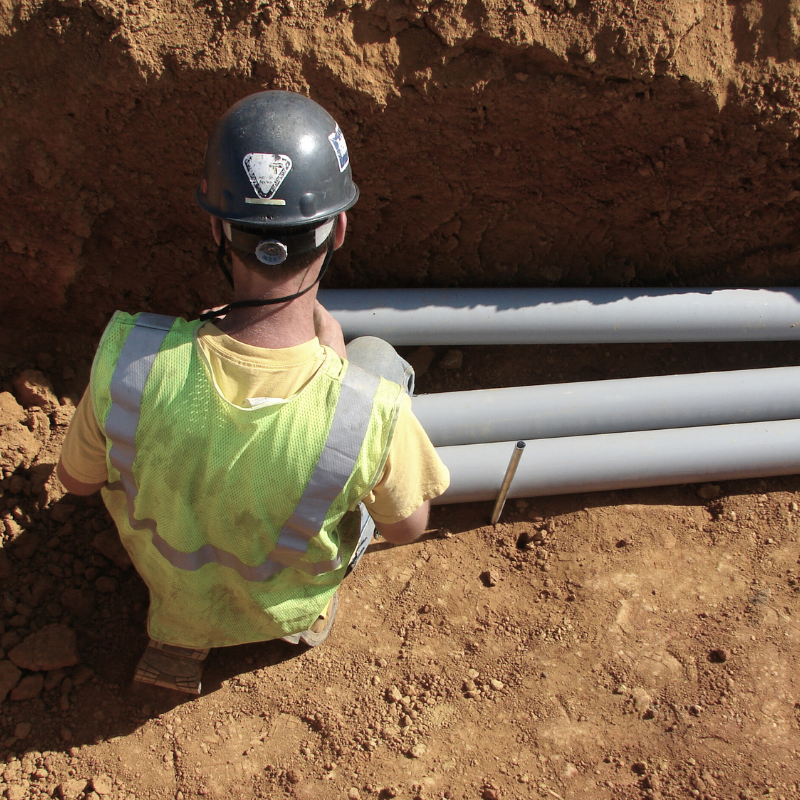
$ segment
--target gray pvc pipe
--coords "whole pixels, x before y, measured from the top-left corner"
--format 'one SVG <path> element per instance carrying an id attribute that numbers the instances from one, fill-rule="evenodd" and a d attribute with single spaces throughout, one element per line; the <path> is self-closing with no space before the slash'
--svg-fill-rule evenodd
<path id="1" fill-rule="evenodd" d="M 629 431 L 650 430 L 800 418 L 800 367 L 777 368 L 571 383 L 443 393 L 417 396 L 413 401 L 414 412 L 434 445 L 444 446 L 525 439 L 537 439 Z"/>
<path id="2" fill-rule="evenodd" d="M 528 441 L 508 496 L 513 498 L 623 489 L 642 487 L 800 474 L 800 419 L 773 422 L 608 434 Z M 446 493 L 432 502 L 438 504 L 493 500 L 497 497 L 515 442 L 494 443 L 436 448 L 451 474 L 451 484 Z"/>
<path id="3" fill-rule="evenodd" d="M 380 337 L 394 345 L 476 345 L 732 341 L 800 340 L 800 288 L 748 289 L 597 289 L 444 289 L 328 290 L 320 293 L 320 300 L 342 326 L 346 339 L 367 335 Z"/>

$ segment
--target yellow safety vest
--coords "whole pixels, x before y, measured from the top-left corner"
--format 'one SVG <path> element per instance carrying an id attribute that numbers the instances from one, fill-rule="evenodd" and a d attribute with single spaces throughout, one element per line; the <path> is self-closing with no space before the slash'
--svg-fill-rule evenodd
<path id="1" fill-rule="evenodd" d="M 150 314 L 130 315 L 117 311 L 105 331 L 92 368 L 91 394 L 96 417 L 106 436 L 109 482 L 102 494 L 124 544 L 150 592 L 149 633 L 156 640 L 180 646 L 203 648 L 269 640 L 309 628 L 339 586 L 360 534 L 357 504 L 373 487 L 382 473 L 403 393 L 402 387 L 329 355 L 314 378 L 296 395 L 278 404 L 244 409 L 222 398 L 195 341 L 201 322 Z"/>

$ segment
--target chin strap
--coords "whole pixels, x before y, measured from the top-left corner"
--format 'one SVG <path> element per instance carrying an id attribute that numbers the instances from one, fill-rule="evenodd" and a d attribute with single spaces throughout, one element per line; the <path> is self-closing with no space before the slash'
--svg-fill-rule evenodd
<path id="1" fill-rule="evenodd" d="M 232 275 L 225 261 L 225 236 L 224 233 L 221 237 L 216 256 L 218 265 L 223 273 L 229 285 L 233 288 L 234 284 Z"/>
<path id="2" fill-rule="evenodd" d="M 224 316 L 232 310 L 238 308 L 266 306 L 289 302 L 305 294 L 318 284 L 325 274 L 333 257 L 336 232 L 338 227 L 338 218 L 334 223 L 328 242 L 328 248 L 323 263 L 317 276 L 313 283 L 299 292 L 286 296 L 278 298 L 243 300 L 235 301 L 216 310 L 210 310 L 200 315 L 199 320 L 208 321 Z M 233 279 L 230 271 L 224 261 L 225 247 L 225 238 L 223 234 L 217 253 L 217 261 L 229 284 L 233 287 Z"/>

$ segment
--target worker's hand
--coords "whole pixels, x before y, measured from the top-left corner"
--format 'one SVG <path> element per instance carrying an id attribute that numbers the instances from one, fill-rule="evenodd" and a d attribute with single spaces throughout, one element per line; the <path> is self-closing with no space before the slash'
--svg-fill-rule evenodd
<path id="1" fill-rule="evenodd" d="M 345 344 L 342 330 L 340 325 L 324 307 L 316 300 L 314 310 L 314 325 L 316 334 L 321 344 L 328 346 L 342 358 L 346 358 Z"/>

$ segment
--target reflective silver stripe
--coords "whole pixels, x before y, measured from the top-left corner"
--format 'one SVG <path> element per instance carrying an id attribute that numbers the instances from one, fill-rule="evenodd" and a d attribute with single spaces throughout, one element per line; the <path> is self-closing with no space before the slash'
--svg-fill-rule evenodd
<path id="1" fill-rule="evenodd" d="M 192 552 L 178 551 L 159 535 L 155 521 L 148 518 L 137 520 L 134 513 L 138 491 L 132 470 L 136 453 L 135 436 L 139 421 L 143 392 L 157 354 L 175 318 L 142 313 L 130 332 L 123 347 L 110 384 L 112 404 L 106 422 L 106 433 L 112 442 L 110 461 L 120 474 L 120 481 L 109 485 L 109 489 L 124 490 L 126 497 L 129 523 L 132 529 L 150 531 L 154 548 L 175 568 L 193 572 L 206 564 L 217 563 L 233 569 L 247 581 L 263 581 L 289 566 L 317 576 L 341 566 L 341 552 L 332 560 L 310 564 L 301 560 L 306 555 L 309 542 L 319 533 L 333 503 L 343 489 L 353 470 L 367 431 L 380 378 L 350 363 L 343 379 L 339 399 L 323 451 L 295 511 L 281 530 L 276 547 L 262 565 L 248 566 L 234 554 L 207 544 Z"/>
<path id="2" fill-rule="evenodd" d="M 128 516 L 130 526 L 136 530 L 146 530 L 151 532 L 153 546 L 173 567 L 187 571 L 195 571 L 210 563 L 218 563 L 234 570 L 246 580 L 256 582 L 266 580 L 286 567 L 269 559 L 257 566 L 250 566 L 241 561 L 236 555 L 208 544 L 192 552 L 186 552 L 177 550 L 161 537 L 157 530 L 156 522 L 151 519 L 136 520 L 131 513 L 131 498 L 126 492 L 128 503 Z M 122 482 L 115 482 L 108 485 L 109 490 L 126 490 Z"/>
<path id="3" fill-rule="evenodd" d="M 343 379 L 340 395 L 326 442 L 314 471 L 292 515 L 282 528 L 275 548 L 271 554 L 272 560 L 304 570 L 310 566 L 299 561 L 306 553 L 309 543 L 321 530 L 331 506 L 343 489 L 353 470 L 367 431 L 372 412 L 374 398 L 381 378 L 350 363 Z M 313 565 L 312 574 L 318 574 L 338 568 L 341 564 L 341 556 L 339 552 L 334 560 Z"/>
<path id="4" fill-rule="evenodd" d="M 109 387 L 112 403 L 105 424 L 106 434 L 112 442 L 109 456 L 112 465 L 118 470 L 127 495 L 129 516 L 133 519 L 133 505 L 137 492 L 131 469 L 135 458 L 135 435 L 139 420 L 143 390 L 156 356 L 176 318 L 143 312 L 137 319 L 124 344 Z"/>

